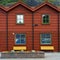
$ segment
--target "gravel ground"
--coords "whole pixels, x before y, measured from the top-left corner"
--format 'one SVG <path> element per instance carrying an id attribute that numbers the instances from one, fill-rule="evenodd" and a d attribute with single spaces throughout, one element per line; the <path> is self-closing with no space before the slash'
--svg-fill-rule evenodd
<path id="1" fill-rule="evenodd" d="M 57 52 L 53 53 L 45 53 L 45 58 L 14 58 L 6 59 L 8 58 L 4 59 L 3 58 L 1 59 L 0 57 L 0 60 L 60 60 L 60 53 L 55 53 Z M 1 57 L 1 53 L 0 55 Z"/>

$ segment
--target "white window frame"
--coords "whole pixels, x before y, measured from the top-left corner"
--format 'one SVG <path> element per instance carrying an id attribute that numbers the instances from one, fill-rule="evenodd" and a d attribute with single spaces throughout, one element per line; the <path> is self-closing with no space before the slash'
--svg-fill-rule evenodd
<path id="1" fill-rule="evenodd" d="M 50 24 L 50 15 L 48 14 L 42 14 L 42 24 Z M 47 15 L 49 16 L 49 22 L 48 23 L 44 23 L 43 20 L 44 22 L 43 17 L 44 16 Z"/>
<path id="2" fill-rule="evenodd" d="M 24 24 L 24 15 L 22 14 L 18 14 L 16 15 L 17 19 L 16 23 L 19 24 Z"/>
<path id="3" fill-rule="evenodd" d="M 24 34 L 25 35 L 25 39 L 24 37 L 25 41 L 25 43 L 16 43 L 16 34 L 15 35 L 15 44 L 18 45 L 25 45 L 26 43 L 26 34 Z M 23 35 L 23 33 L 19 33 L 21 34 L 17 33 L 18 34 L 21 36 L 22 35 Z M 23 38 L 19 38 L 21 39 Z M 20 40 L 20 41 L 21 41 L 22 40 Z"/>
<path id="4" fill-rule="evenodd" d="M 53 36 L 49 33 L 41 33 L 40 36 L 40 43 L 44 45 L 45 44 L 45 45 L 52 44 L 52 40 L 51 36 Z M 50 34 L 50 38 L 48 39 L 50 39 L 50 43 L 46 43 L 42 43 L 42 38 L 41 34 Z"/>

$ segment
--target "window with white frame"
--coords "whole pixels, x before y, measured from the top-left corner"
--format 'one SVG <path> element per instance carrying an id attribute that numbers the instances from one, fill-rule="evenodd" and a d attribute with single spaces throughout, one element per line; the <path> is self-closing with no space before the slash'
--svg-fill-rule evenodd
<path id="1" fill-rule="evenodd" d="M 49 24 L 49 15 L 47 14 L 43 14 L 42 17 L 42 23 L 45 24 Z"/>
<path id="2" fill-rule="evenodd" d="M 15 44 L 26 44 L 26 35 L 24 34 L 16 34 L 15 39 Z"/>
<path id="3" fill-rule="evenodd" d="M 47 33 L 43 33 L 41 34 L 40 35 L 40 40 L 41 44 L 51 44 L 51 34 Z"/>
<path id="4" fill-rule="evenodd" d="M 17 24 L 23 24 L 24 22 L 24 15 L 20 14 L 18 15 L 17 16 Z"/>

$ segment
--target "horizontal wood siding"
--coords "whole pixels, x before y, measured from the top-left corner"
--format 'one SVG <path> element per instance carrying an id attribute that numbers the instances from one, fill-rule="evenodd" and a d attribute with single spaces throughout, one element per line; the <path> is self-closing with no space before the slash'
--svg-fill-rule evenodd
<path id="1" fill-rule="evenodd" d="M 60 12 L 59 14 L 59 53 L 60 51 Z"/>
<path id="2" fill-rule="evenodd" d="M 26 8 L 21 5 L 19 5 L 9 11 L 8 14 L 8 38 L 7 36 L 7 32 L 6 27 L 7 29 L 6 18 L 6 13 L 2 10 L 0 8 L 0 51 L 6 51 L 7 49 L 7 37 L 8 39 L 8 49 L 9 51 L 14 49 L 12 48 L 15 46 L 26 46 L 27 48 L 27 50 L 31 51 L 32 49 L 32 43 L 33 45 L 32 40 L 32 12 Z M 50 33 L 52 37 L 51 38 L 52 40 L 50 45 L 48 45 L 49 46 L 54 46 L 54 51 L 58 51 L 58 32 L 60 34 L 58 31 L 58 15 L 57 11 L 56 11 L 50 7 L 46 5 L 44 6 L 43 7 L 39 9 L 34 12 L 34 24 L 37 24 L 39 26 L 34 26 L 34 48 L 36 51 L 41 50 L 40 47 L 41 46 L 47 46 L 47 45 L 46 45 L 40 44 L 40 34 L 43 33 Z M 26 45 L 16 45 L 15 42 L 15 34 L 17 33 L 20 34 L 18 33 L 22 33 L 26 34 Z M 42 24 L 42 14 L 49 14 L 50 16 L 50 23 L 45 25 L 46 24 Z M 23 14 L 24 16 L 24 24 L 17 24 L 16 21 L 16 15 L 19 14 Z M 59 26 L 59 30 L 60 32 L 60 28 Z M 60 24 L 59 25 L 60 27 Z"/>
<path id="3" fill-rule="evenodd" d="M 19 6 L 10 11 L 8 15 L 8 48 L 9 46 L 8 50 L 12 50 L 13 48 L 14 45 L 15 47 L 15 34 L 18 33 L 25 33 L 26 35 L 26 44 L 27 50 L 32 50 L 32 15 L 30 11 L 23 7 L 24 6 L 19 5 Z M 16 15 L 18 14 L 23 14 L 24 16 L 24 24 L 16 24 Z M 14 32 L 14 36 L 13 34 Z"/>
<path id="4" fill-rule="evenodd" d="M 52 35 L 52 44 L 50 45 L 54 46 L 55 50 L 54 48 L 54 51 L 58 51 L 58 14 L 55 10 L 48 6 L 45 6 L 35 12 L 34 15 L 34 24 L 38 24 L 38 26 L 35 26 L 34 29 L 34 38 L 35 36 L 34 40 L 34 44 L 35 50 L 39 50 L 39 47 L 43 45 L 40 44 L 40 34 L 43 33 L 51 33 Z M 42 14 L 49 14 L 50 16 L 50 23 L 45 25 L 46 24 L 42 24 Z M 46 45 L 45 44 L 45 46 L 46 46 Z"/>
<path id="5" fill-rule="evenodd" d="M 6 51 L 6 13 L 2 10 L 0 8 L 0 51 Z"/>

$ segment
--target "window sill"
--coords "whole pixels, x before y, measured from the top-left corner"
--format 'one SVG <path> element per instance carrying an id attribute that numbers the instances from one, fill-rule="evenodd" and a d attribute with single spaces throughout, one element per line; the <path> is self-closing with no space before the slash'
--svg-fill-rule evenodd
<path id="1" fill-rule="evenodd" d="M 46 46 L 44 45 L 49 46 L 47 45 L 51 46 L 53 44 L 39 44 L 42 46 Z"/>
<path id="2" fill-rule="evenodd" d="M 24 23 L 19 23 L 21 24 L 15 23 L 18 25 L 24 25 Z"/>
<path id="3" fill-rule="evenodd" d="M 43 22 L 42 25 L 50 25 L 50 23 L 44 24 Z"/>
<path id="4" fill-rule="evenodd" d="M 13 46 L 26 46 L 26 44 L 16 44 Z"/>

